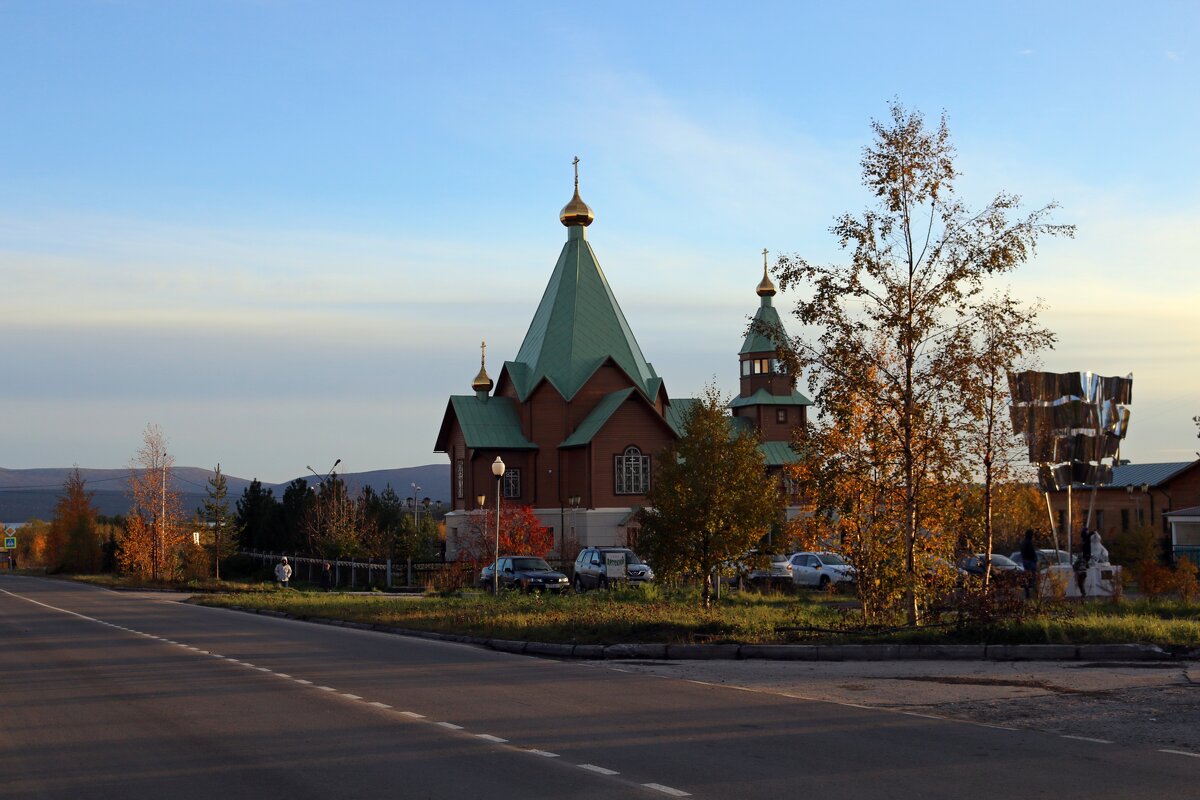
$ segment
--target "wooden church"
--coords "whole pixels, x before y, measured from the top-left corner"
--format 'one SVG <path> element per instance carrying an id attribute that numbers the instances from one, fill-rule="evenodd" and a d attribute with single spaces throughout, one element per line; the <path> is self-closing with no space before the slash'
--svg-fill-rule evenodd
<path id="1" fill-rule="evenodd" d="M 485 508 L 495 511 L 497 480 L 491 469 L 498 456 L 505 464 L 500 483 L 503 504 L 530 505 L 543 524 L 554 530 L 554 554 L 571 559 L 583 545 L 637 545 L 637 511 L 646 505 L 657 455 L 680 434 L 683 417 L 695 398 L 670 398 L 663 381 L 645 357 L 607 281 L 585 232 L 595 216 L 579 195 L 577 166 L 574 195 L 559 215 L 568 236 L 516 358 L 504 363 L 494 384 L 483 360 L 469 395 L 450 396 L 434 449 L 449 456 L 451 467 L 452 510 L 446 515 L 446 556 L 453 561 L 470 528 L 479 525 Z M 794 389 L 794 379 L 784 374 L 771 339 L 751 326 L 739 353 L 740 393 L 730 404 L 735 425 L 758 430 L 769 470 L 778 471 L 797 457 L 789 445 L 793 428 L 805 426 L 808 400 Z M 769 326 L 781 326 L 772 301 L 776 289 L 767 276 L 765 250 L 763 279 L 756 289 L 761 302 L 754 319 Z"/>

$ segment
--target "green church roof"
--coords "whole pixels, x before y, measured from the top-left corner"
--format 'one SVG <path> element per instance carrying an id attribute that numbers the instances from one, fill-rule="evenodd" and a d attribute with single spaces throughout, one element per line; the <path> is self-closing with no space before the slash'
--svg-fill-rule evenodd
<path id="1" fill-rule="evenodd" d="M 505 366 L 522 402 L 542 379 L 549 380 L 567 401 L 571 399 L 605 360 L 611 358 L 648 398 L 653 398 L 661 384 L 653 368 L 646 360 L 631 330 L 586 238 L 584 226 L 568 227 L 568 237 L 517 356 Z"/>
<path id="2" fill-rule="evenodd" d="M 451 396 L 449 404 L 463 432 L 466 446 L 473 449 L 535 450 L 537 446 L 523 435 L 515 404 L 509 398 L 469 396 Z M 448 447 L 446 425 L 451 416 L 447 413 L 435 448 L 436 452 L 446 452 Z"/>
<path id="3" fill-rule="evenodd" d="M 684 425 L 687 415 L 695 405 L 701 402 L 699 398 L 678 398 L 673 400 L 666 406 L 664 417 L 677 436 L 682 436 Z"/>
<path id="4" fill-rule="evenodd" d="M 777 310 L 773 307 L 772 296 L 760 296 L 760 305 L 740 350 L 739 354 L 766 352 L 776 352 L 777 346 L 767 332 L 774 330 L 786 335 Z"/>
<path id="5" fill-rule="evenodd" d="M 612 415 L 634 392 L 634 388 L 628 388 L 612 392 L 601 399 L 570 436 L 559 445 L 560 448 L 569 448 L 586 444 L 597 434 Z"/>
<path id="6" fill-rule="evenodd" d="M 766 466 L 784 466 L 799 462 L 800 457 L 787 442 L 772 441 L 759 443 L 758 450 L 763 454 Z"/>
<path id="7" fill-rule="evenodd" d="M 759 405 L 790 406 L 806 406 L 813 405 L 811 401 L 803 395 L 793 389 L 789 395 L 773 395 L 765 389 L 760 389 L 747 397 L 736 397 L 727 406 L 731 408 Z"/>

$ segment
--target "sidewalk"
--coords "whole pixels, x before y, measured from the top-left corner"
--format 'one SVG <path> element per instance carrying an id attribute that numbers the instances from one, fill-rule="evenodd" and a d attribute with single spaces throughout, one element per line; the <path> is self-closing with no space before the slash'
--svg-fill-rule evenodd
<path id="1" fill-rule="evenodd" d="M 936 716 L 1020 729 L 1031 729 L 1113 743 L 1137 744 L 1200 753 L 1200 663 L 1142 662 L 1052 662 L 926 661 L 787 663 L 743 660 L 667 662 L 625 661 L 604 662 L 613 668 L 785 696 Z"/>

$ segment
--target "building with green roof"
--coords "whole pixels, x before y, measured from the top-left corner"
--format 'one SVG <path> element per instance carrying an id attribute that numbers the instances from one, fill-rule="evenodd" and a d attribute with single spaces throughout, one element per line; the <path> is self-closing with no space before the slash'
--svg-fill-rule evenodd
<path id="1" fill-rule="evenodd" d="M 450 397 L 434 449 L 450 457 L 452 510 L 447 516 L 447 558 L 454 558 L 483 520 L 484 508 L 494 509 L 498 487 L 506 503 L 531 506 L 544 524 L 554 529 L 555 551 L 570 558 L 585 545 L 630 544 L 636 542 L 637 509 L 645 505 L 656 456 L 677 437 L 693 398 L 672 398 L 633 334 L 585 233 L 595 216 L 579 195 L 577 170 L 574 195 L 559 215 L 568 235 L 517 355 L 502 366 L 494 383 L 487 372 L 484 354 L 470 394 Z M 759 430 L 769 467 L 780 470 L 795 455 L 788 446 L 791 427 L 804 424 L 804 407 L 809 404 L 778 369 L 767 323 L 783 328 L 760 283 L 761 306 L 742 348 L 742 392 L 730 406 L 738 426 Z M 491 469 L 498 458 L 504 463 L 499 486 Z M 757 372 L 759 359 L 773 366 Z"/>

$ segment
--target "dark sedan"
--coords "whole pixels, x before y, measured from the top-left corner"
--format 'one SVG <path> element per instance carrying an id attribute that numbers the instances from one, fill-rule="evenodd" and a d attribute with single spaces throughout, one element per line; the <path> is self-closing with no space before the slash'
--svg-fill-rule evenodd
<path id="1" fill-rule="evenodd" d="M 499 585 L 501 589 L 518 589 L 525 593 L 536 592 L 543 592 L 565 593 L 569 588 L 569 581 L 566 575 L 553 569 L 544 559 L 528 556 L 509 556 L 500 558 Z M 490 591 L 494 585 L 494 564 L 484 567 L 479 576 L 479 587 Z"/>

